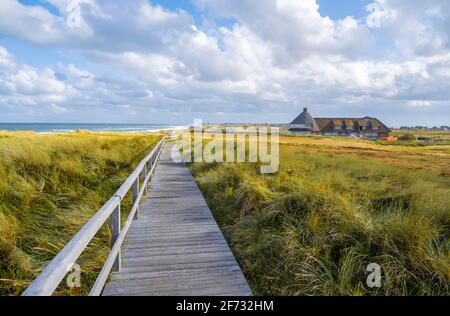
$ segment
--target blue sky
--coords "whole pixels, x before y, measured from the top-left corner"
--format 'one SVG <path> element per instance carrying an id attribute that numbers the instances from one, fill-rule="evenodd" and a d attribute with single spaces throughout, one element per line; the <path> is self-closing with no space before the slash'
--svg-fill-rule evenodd
<path id="1" fill-rule="evenodd" d="M 359 18 L 363 18 L 367 13 L 366 6 L 374 1 L 366 0 L 318 0 L 319 9 L 320 13 L 324 16 L 328 16 L 334 19 L 342 19 L 348 16 L 353 16 Z"/>
<path id="2" fill-rule="evenodd" d="M 416 0 L 233 0 L 226 1 L 214 0 L 132 0 L 125 2 L 102 0 L 81 0 L 77 27 L 68 24 L 72 12 L 67 7 L 76 0 L 3 0 L 0 5 L 0 122 L 107 122 L 188 124 L 196 117 L 211 122 L 288 122 L 306 105 L 317 116 L 376 116 L 392 126 L 409 125 L 441 125 L 449 123 L 450 74 L 449 23 L 450 4 L 443 0 L 420 1 Z"/>

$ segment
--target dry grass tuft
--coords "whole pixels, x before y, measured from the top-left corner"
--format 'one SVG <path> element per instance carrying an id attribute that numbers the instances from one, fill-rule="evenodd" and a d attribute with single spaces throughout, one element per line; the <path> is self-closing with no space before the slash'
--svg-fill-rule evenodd
<path id="1" fill-rule="evenodd" d="M 160 136 L 76 133 L 72 134 L 36 134 L 29 132 L 0 132 L 0 295 L 19 295 L 51 259 L 55 256 L 81 227 L 118 188 L 139 162 L 159 140 Z M 82 270 L 82 289 L 72 292 L 62 286 L 56 293 L 74 295 L 87 294 L 108 252 L 109 232 L 105 226 L 79 260 Z"/>
<path id="2" fill-rule="evenodd" d="M 281 139 L 280 171 L 273 175 L 260 175 L 257 164 L 191 164 L 192 171 L 255 293 L 263 295 L 450 295 L 450 199 L 449 146 L 441 149 L 438 156 L 432 147 L 385 146 L 371 142 L 342 139 L 306 137 L 287 137 Z M 382 266 L 383 283 L 380 289 L 370 289 L 366 285 L 368 263 L 378 263 Z"/>

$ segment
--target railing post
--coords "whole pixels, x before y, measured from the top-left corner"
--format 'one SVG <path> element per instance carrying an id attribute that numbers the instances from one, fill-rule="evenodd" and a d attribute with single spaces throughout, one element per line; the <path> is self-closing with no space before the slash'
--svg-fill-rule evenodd
<path id="1" fill-rule="evenodd" d="M 139 215 L 139 201 L 137 201 L 138 196 L 139 192 L 139 183 L 140 173 L 133 184 L 132 189 L 132 204 L 133 206 L 136 202 L 138 203 L 136 212 L 135 219 L 138 219 Z"/>
<path id="2" fill-rule="evenodd" d="M 120 234 L 121 228 L 121 216 L 120 201 L 118 205 L 115 209 L 111 215 L 110 220 L 111 240 L 111 244 L 110 246 L 112 250 L 112 248 Z M 121 267 L 121 252 L 120 250 L 115 261 L 112 268 L 113 271 L 120 271 Z"/>
<path id="3" fill-rule="evenodd" d="M 147 176 L 147 164 L 148 163 L 144 164 L 144 169 L 143 167 L 142 173 L 143 185 L 144 183 L 144 182 Z M 144 194 L 147 198 L 148 192 L 147 187 L 148 187 L 146 183 L 144 191 Z"/>

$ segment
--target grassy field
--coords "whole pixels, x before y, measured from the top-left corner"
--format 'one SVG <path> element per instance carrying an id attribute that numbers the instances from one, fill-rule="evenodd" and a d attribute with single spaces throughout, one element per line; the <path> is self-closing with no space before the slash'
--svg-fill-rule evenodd
<path id="1" fill-rule="evenodd" d="M 411 129 L 409 130 L 395 130 L 390 134 L 393 136 L 401 136 L 407 134 L 412 135 L 416 137 L 425 137 L 435 139 L 435 140 L 450 141 L 450 131 L 443 131 L 423 130 Z"/>
<path id="2" fill-rule="evenodd" d="M 44 135 L 27 132 L 0 132 L 0 295 L 19 295 L 49 261 L 55 256 L 90 217 L 106 202 L 160 138 L 160 136 L 76 133 L 72 134 L 50 134 Z M 109 244 L 109 231 L 106 224 L 79 260 L 82 272 L 82 289 L 71 291 L 62 285 L 56 294 L 75 295 L 86 294 L 107 256 Z M 127 198 L 124 209 L 124 217 L 131 201 Z"/>
<path id="3" fill-rule="evenodd" d="M 342 138 L 308 137 L 280 137 L 280 171 L 273 175 L 261 175 L 257 164 L 196 163 L 189 165 L 255 294 L 262 295 L 450 295 L 450 145 L 432 145 L 421 147 L 402 143 L 384 144 L 371 141 Z M 366 268 L 369 263 L 379 263 L 383 274 L 382 288 L 369 289 L 366 284 L 367 273 Z"/>

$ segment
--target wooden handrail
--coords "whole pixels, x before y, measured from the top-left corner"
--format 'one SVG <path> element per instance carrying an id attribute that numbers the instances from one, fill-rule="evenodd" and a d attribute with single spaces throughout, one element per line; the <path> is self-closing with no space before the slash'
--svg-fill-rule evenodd
<path id="1" fill-rule="evenodd" d="M 100 295 L 106 282 L 111 270 L 119 271 L 121 267 L 120 251 L 132 222 L 138 215 L 140 201 L 144 193 L 146 193 L 147 184 L 153 173 L 160 156 L 165 139 L 164 137 L 147 156 L 141 161 L 137 167 L 117 191 L 100 209 L 80 230 L 55 257 L 46 267 L 42 273 L 37 277 L 23 293 L 22 296 L 48 296 L 52 295 L 68 272 L 72 269 L 73 265 L 106 221 L 111 218 L 110 226 L 111 230 L 111 251 L 89 295 Z M 120 208 L 122 200 L 131 188 L 133 188 L 133 205 L 129 215 L 122 229 L 121 224 Z M 139 180 L 144 173 L 140 191 L 139 188 Z"/>

